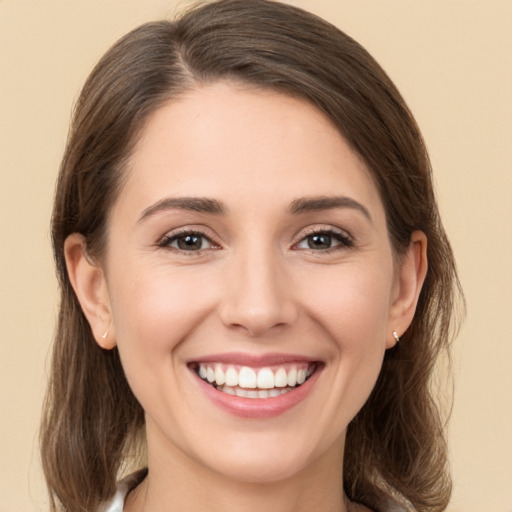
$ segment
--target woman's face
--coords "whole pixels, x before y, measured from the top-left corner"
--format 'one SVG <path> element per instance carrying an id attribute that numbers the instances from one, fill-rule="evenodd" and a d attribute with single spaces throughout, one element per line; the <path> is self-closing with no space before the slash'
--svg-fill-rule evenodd
<path id="1" fill-rule="evenodd" d="M 220 83 L 197 89 L 156 111 L 148 120 L 127 169 L 127 180 L 109 218 L 107 251 L 104 266 L 111 326 L 109 336 L 117 342 L 128 381 L 146 413 L 149 458 L 175 457 L 228 476 L 246 481 L 276 481 L 320 464 L 340 467 L 346 427 L 367 399 L 378 376 L 386 348 L 393 344 L 392 331 L 407 327 L 399 325 L 400 276 L 394 265 L 382 202 L 366 167 L 326 118 L 306 102 L 271 92 Z"/>

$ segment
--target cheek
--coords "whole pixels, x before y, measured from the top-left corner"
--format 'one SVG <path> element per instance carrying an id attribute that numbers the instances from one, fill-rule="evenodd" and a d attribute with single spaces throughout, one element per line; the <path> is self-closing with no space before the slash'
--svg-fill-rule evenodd
<path id="1" fill-rule="evenodd" d="M 391 273 L 384 269 L 380 271 L 370 267 L 352 266 L 333 274 L 317 275 L 312 281 L 316 283 L 315 290 L 303 290 L 311 299 L 303 301 L 310 307 L 310 315 L 316 319 L 317 323 L 327 329 L 338 347 L 344 351 L 364 351 L 365 347 L 370 349 L 373 344 L 385 342 L 391 295 L 392 277 Z"/>
<path id="2" fill-rule="evenodd" d="M 120 272 L 113 271 L 110 276 L 112 290 L 114 294 L 111 298 L 111 302 L 118 349 L 127 380 L 135 396 L 146 412 L 150 416 L 159 424 L 177 425 L 181 409 L 181 400 L 187 391 L 186 365 L 184 365 L 183 348 L 187 346 L 186 341 L 195 330 L 211 304 L 211 299 L 208 295 L 208 290 L 198 290 L 199 280 L 191 279 L 187 272 L 171 272 L 168 267 L 138 266 L 129 267 L 119 265 Z M 131 276 L 128 280 L 123 276 Z"/>
<path id="3" fill-rule="evenodd" d="M 326 339 L 330 340 L 330 354 L 333 389 L 341 390 L 339 394 L 332 394 L 332 400 L 337 402 L 333 407 L 342 411 L 350 411 L 354 415 L 362 406 L 371 392 L 380 372 L 385 351 L 386 344 L 392 282 L 392 273 L 384 271 L 380 272 L 368 268 L 359 268 L 351 267 L 350 272 L 344 272 L 334 278 L 317 279 L 317 290 L 310 302 L 310 316 L 315 319 L 316 325 L 326 332 Z M 342 423 L 350 419 L 343 417 Z"/>
<path id="4" fill-rule="evenodd" d="M 158 368 L 164 366 L 168 369 L 174 361 L 169 357 L 199 322 L 211 301 L 208 295 L 208 287 L 203 290 L 198 289 L 201 280 L 191 279 L 188 272 L 172 272 L 166 267 L 152 267 L 138 268 L 134 266 L 130 272 L 125 265 L 122 272 L 113 271 L 110 277 L 112 294 L 111 303 L 117 342 L 126 372 L 128 377 L 143 372 L 156 376 Z M 126 275 L 132 276 L 126 279 Z"/>

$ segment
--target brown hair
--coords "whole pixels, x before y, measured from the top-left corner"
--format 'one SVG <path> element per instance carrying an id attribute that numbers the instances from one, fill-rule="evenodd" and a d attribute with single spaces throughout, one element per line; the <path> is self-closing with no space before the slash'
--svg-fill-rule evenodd
<path id="1" fill-rule="evenodd" d="M 372 57 L 356 42 L 329 23 L 299 9 L 267 0 L 223 0 L 198 6 L 174 21 L 152 22 L 139 27 L 118 41 L 97 64 L 87 81 L 78 100 L 57 186 L 52 223 L 54 251 L 61 290 L 60 313 L 56 332 L 51 375 L 44 410 L 41 434 L 42 458 L 53 510 L 91 511 L 114 492 L 120 467 L 131 457 L 144 423 L 143 411 L 128 386 L 116 348 L 107 352 L 97 346 L 68 279 L 63 250 L 65 238 L 77 231 L 85 236 L 89 254 L 101 258 L 109 212 L 122 185 L 123 169 L 144 120 L 162 104 L 199 85 L 225 79 L 269 88 L 309 101 L 332 120 L 354 150 L 362 157 L 374 177 L 386 210 L 389 234 L 396 255 L 404 254 L 414 230 L 422 230 L 428 237 L 428 272 L 413 321 L 396 348 L 387 351 L 380 377 L 367 403 L 348 427 L 344 466 L 344 486 L 349 497 L 379 510 L 390 496 L 412 511 L 442 511 L 449 501 L 450 488 L 442 419 L 433 397 L 431 382 L 435 361 L 449 344 L 458 282 L 452 253 L 440 221 L 432 184 L 431 167 L 419 129 L 397 89 Z"/>

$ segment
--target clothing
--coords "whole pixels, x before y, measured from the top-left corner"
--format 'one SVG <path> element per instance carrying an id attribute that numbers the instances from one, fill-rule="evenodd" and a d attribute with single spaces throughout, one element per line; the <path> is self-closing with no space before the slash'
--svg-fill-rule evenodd
<path id="1" fill-rule="evenodd" d="M 129 492 L 137 486 L 147 475 L 147 469 L 142 469 L 125 477 L 118 483 L 118 487 L 116 492 L 112 499 L 107 502 L 102 503 L 97 512 L 123 512 L 124 504 L 126 498 Z"/>

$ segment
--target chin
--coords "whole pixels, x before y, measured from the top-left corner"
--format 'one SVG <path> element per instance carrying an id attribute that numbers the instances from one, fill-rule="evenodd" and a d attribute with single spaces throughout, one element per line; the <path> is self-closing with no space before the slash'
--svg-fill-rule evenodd
<path id="1" fill-rule="evenodd" d="M 274 451 L 266 453 L 250 454 L 234 458 L 232 457 L 222 462 L 218 461 L 214 466 L 210 466 L 216 473 L 226 478 L 231 480 L 249 484 L 270 484 L 289 479 L 304 471 L 307 466 L 309 461 L 303 460 L 296 455 L 291 454 L 288 456 L 281 451 L 272 450 Z"/>
<path id="2" fill-rule="evenodd" d="M 326 438 L 314 440 L 311 436 L 311 432 L 307 429 L 303 432 L 282 431 L 269 429 L 267 424 L 267 430 L 263 426 L 261 432 L 254 432 L 250 434 L 236 433 L 217 437 L 214 442 L 209 443 L 210 448 L 203 447 L 201 451 L 196 451 L 196 461 L 202 466 L 227 479 L 244 483 L 259 484 L 271 484 L 289 479 L 313 470 L 318 462 L 328 460 L 341 468 L 343 451 L 343 438 L 337 438 L 334 443 L 330 443 Z M 196 442 L 195 447 L 201 448 Z"/>

